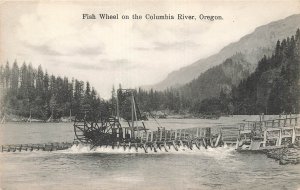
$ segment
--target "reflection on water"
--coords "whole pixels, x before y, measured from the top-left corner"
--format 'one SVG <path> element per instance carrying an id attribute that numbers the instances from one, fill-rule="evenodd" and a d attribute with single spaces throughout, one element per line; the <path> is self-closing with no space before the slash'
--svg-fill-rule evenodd
<path id="1" fill-rule="evenodd" d="M 167 152 L 161 151 L 157 153 L 135 153 L 135 151 L 124 152 L 122 149 L 98 148 L 92 150 L 88 147 L 80 145 L 67 150 L 54 152 L 44 152 L 40 151 L 30 152 L 0 153 L 0 189 L 7 189 L 295 189 L 300 188 L 300 165 L 289 165 L 281 166 L 275 161 L 267 158 L 262 154 L 244 154 L 236 153 L 233 148 L 229 147 L 202 149 L 171 151 Z M 6 124 L 0 128 L 1 142 L 18 143 L 68 141 L 73 141 L 73 131 L 72 124 L 35 124 Z M 162 125 L 175 127 L 179 126 L 183 127 L 216 125 L 218 123 L 228 123 L 233 122 L 232 118 L 223 118 L 219 120 L 162 120 Z M 233 118 L 237 121 L 242 119 Z"/>

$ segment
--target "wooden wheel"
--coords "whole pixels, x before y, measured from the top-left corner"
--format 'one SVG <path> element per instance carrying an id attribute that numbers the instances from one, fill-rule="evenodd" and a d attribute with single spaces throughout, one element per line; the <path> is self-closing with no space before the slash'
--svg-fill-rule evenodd
<path id="1" fill-rule="evenodd" d="M 74 127 L 75 139 L 81 143 L 90 144 L 94 146 L 109 145 L 122 140 L 122 133 L 121 126 L 119 122 L 115 117 L 111 117 L 105 118 L 100 119 L 96 117 L 90 117 L 88 112 L 78 114 L 75 118 Z"/>

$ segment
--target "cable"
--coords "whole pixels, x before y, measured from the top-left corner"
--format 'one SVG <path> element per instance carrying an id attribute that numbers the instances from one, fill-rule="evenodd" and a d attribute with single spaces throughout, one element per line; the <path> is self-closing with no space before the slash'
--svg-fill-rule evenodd
<path id="1" fill-rule="evenodd" d="M 159 127 L 163 128 L 155 118 L 151 113 L 149 110 L 148 112 L 150 115 L 155 121 L 158 125 Z"/>

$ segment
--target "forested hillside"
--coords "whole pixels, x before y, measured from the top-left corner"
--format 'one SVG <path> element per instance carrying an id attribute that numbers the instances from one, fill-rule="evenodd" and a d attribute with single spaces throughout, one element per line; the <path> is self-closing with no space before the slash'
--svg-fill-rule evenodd
<path id="1" fill-rule="evenodd" d="M 242 54 L 237 54 L 224 62 L 224 63 L 208 70 L 196 79 L 180 88 L 170 88 L 161 92 L 151 90 L 147 92 L 139 88 L 138 96 L 141 106 L 147 110 L 170 110 L 175 112 L 186 111 L 196 114 L 257 114 L 264 113 L 268 114 L 291 113 L 299 113 L 300 87 L 299 77 L 300 73 L 300 33 L 298 29 L 295 35 L 287 38 L 274 44 L 274 52 L 272 56 L 265 56 L 258 62 L 257 67 L 251 75 L 249 72 L 250 66 L 244 59 Z"/>
<path id="2" fill-rule="evenodd" d="M 231 86 L 238 85 L 241 80 L 249 76 L 252 69 L 251 64 L 247 62 L 244 58 L 243 54 L 238 53 L 230 58 L 225 60 L 222 64 L 214 67 L 208 70 L 202 74 L 196 79 L 178 89 L 185 98 L 190 100 L 192 104 L 199 102 L 207 98 L 218 97 L 221 91 L 228 92 L 231 90 Z"/>
<path id="3" fill-rule="evenodd" d="M 299 113 L 300 87 L 299 74 L 300 76 L 300 31 L 298 29 L 295 35 L 281 41 L 278 41 L 276 45 L 274 54 L 270 57 L 265 57 L 259 61 L 258 65 L 254 73 L 250 75 L 247 79 L 241 82 L 238 86 L 232 90 L 232 100 L 234 107 L 234 113 L 239 114 L 252 114 L 257 113 L 278 114 L 284 112 L 288 113 L 293 112 Z"/>
<path id="4" fill-rule="evenodd" d="M 46 72 L 45 73 L 40 65 L 37 70 L 24 62 L 20 68 L 16 60 L 11 66 L 8 62 L 5 66 L 0 64 L 0 76 L 1 102 L 0 107 L 1 114 L 20 116 L 25 118 L 31 116 L 33 118 L 45 120 L 51 116 L 55 119 L 58 119 L 64 116 L 75 115 L 79 110 L 86 109 L 98 109 L 103 103 L 102 108 L 105 102 L 101 101 L 94 88 L 92 88 L 88 82 L 79 81 L 75 79 L 71 80 L 65 77 L 50 75 Z"/>

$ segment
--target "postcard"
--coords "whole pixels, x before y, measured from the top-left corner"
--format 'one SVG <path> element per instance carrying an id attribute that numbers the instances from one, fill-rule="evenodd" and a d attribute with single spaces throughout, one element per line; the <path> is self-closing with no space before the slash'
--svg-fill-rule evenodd
<path id="1" fill-rule="evenodd" d="M 0 1 L 0 190 L 21 189 L 71 189 L 160 189 L 197 189 L 201 190 L 222 189 L 300 189 L 300 2 L 292 0 L 281 1 L 269 0 L 254 1 L 246 0 L 184 0 L 180 1 L 162 0 L 116 0 L 16 1 Z"/>

